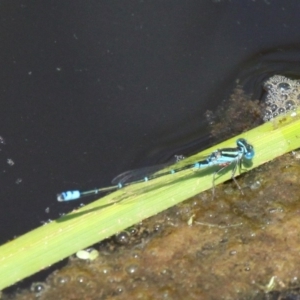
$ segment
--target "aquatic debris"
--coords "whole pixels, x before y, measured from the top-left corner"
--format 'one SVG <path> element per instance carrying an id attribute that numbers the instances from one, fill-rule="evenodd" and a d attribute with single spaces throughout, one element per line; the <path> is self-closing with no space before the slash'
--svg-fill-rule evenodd
<path id="1" fill-rule="evenodd" d="M 296 109 L 296 107 L 300 105 L 300 80 L 293 80 L 281 75 L 274 75 L 264 82 L 264 87 L 267 92 L 266 101 L 266 106 L 263 111 L 263 119 L 265 122 L 270 120 L 279 115 L 284 114 L 288 112 Z"/>

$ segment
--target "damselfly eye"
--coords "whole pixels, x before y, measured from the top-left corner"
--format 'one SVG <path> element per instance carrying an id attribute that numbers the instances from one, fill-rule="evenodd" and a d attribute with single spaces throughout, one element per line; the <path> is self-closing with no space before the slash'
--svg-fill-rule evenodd
<path id="1" fill-rule="evenodd" d="M 245 154 L 245 158 L 250 160 L 251 159 L 254 157 L 254 151 L 253 148 L 251 152 L 248 152 Z"/>

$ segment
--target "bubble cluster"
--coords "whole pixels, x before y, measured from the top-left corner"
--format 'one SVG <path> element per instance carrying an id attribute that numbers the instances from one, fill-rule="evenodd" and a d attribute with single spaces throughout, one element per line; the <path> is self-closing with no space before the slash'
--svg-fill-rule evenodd
<path id="1" fill-rule="evenodd" d="M 300 105 L 300 81 L 296 80 L 292 80 L 284 76 L 279 75 L 275 75 L 264 82 L 264 88 L 267 92 L 266 101 L 266 106 L 263 113 L 263 119 L 265 122 L 270 120 L 279 115 L 295 109 L 296 107 Z"/>

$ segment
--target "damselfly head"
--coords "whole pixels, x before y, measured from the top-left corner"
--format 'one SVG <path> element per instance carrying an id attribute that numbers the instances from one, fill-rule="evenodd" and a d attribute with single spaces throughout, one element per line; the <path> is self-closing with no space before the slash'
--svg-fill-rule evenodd
<path id="1" fill-rule="evenodd" d="M 250 160 L 254 157 L 255 154 L 253 146 L 249 144 L 248 143 L 245 139 L 241 138 L 237 140 L 237 144 L 238 148 L 242 151 L 245 159 Z"/>

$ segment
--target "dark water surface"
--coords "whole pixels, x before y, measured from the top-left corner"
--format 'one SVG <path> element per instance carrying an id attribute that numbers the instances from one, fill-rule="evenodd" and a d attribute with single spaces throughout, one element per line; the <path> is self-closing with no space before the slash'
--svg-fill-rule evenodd
<path id="1" fill-rule="evenodd" d="M 178 1 L 54 1 L 0 1 L 0 48 L 1 54 L 0 79 L 0 135 L 4 137 L 6 145 L 1 144 L 1 220 L 0 239 L 1 243 L 38 226 L 44 221 L 57 218 L 59 214 L 70 210 L 79 203 L 63 204 L 56 202 L 56 193 L 70 189 L 87 189 L 108 185 L 114 176 L 126 170 L 156 163 L 181 150 L 182 146 L 200 140 L 208 134 L 203 115 L 207 109 L 213 110 L 230 94 L 237 78 L 257 99 L 262 93 L 261 82 L 273 74 L 278 73 L 300 77 L 300 3 L 296 1 L 239 1 Z M 9 157 L 16 163 L 12 167 L 6 162 Z"/>

